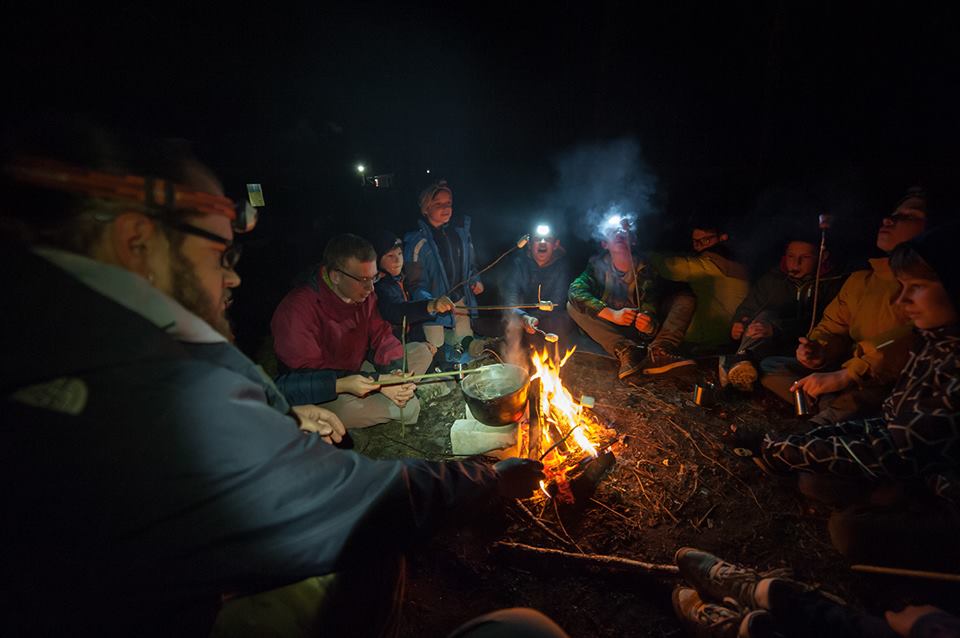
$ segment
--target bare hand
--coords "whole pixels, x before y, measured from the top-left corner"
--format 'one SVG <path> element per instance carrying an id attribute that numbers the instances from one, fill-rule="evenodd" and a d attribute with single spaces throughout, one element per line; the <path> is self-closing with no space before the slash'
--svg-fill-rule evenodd
<path id="1" fill-rule="evenodd" d="M 635 328 L 639 331 L 648 334 L 653 331 L 654 323 L 653 318 L 648 314 L 641 312 L 637 312 L 634 323 Z"/>
<path id="2" fill-rule="evenodd" d="M 529 315 L 524 315 L 522 318 L 523 323 L 523 327 L 526 332 L 530 334 L 534 334 L 539 324 L 539 320 L 537 317 Z"/>
<path id="3" fill-rule="evenodd" d="M 885 618 L 891 629 L 901 636 L 908 637 L 916 621 L 922 617 L 932 613 L 942 611 L 938 608 L 930 605 L 915 606 L 909 605 L 902 610 L 898 612 L 889 611 L 885 612 Z"/>
<path id="4" fill-rule="evenodd" d="M 337 393 L 348 393 L 358 397 L 363 397 L 379 389 L 380 385 L 366 376 L 357 374 L 344 377 L 337 380 L 336 387 Z"/>
<path id="5" fill-rule="evenodd" d="M 455 307 L 454 303 L 446 296 L 441 296 L 428 302 L 427 308 L 428 312 L 435 314 L 441 314 L 453 311 Z"/>
<path id="6" fill-rule="evenodd" d="M 749 338 L 761 338 L 772 337 L 774 333 L 774 329 L 772 324 L 768 322 L 760 320 L 754 320 L 746 329 L 746 333 Z"/>
<path id="7" fill-rule="evenodd" d="M 737 341 L 741 339 L 745 331 L 746 323 L 749 319 L 748 317 L 742 317 L 741 320 L 734 323 L 731 328 L 731 339 Z"/>
<path id="8" fill-rule="evenodd" d="M 385 396 L 397 406 L 403 408 L 414 396 L 417 384 L 411 383 L 383 386 L 380 391 Z"/>
<path id="9" fill-rule="evenodd" d="M 637 309 L 625 308 L 618 310 L 614 310 L 606 306 L 597 316 L 617 325 L 626 326 L 630 326 L 635 322 L 637 314 Z"/>
<path id="10" fill-rule="evenodd" d="M 346 428 L 336 414 L 331 411 L 312 404 L 308 404 L 291 407 L 298 418 L 300 430 L 306 433 L 315 433 L 328 443 L 339 443 L 342 439 L 346 432 Z"/>
<path id="11" fill-rule="evenodd" d="M 822 395 L 844 390 L 853 382 L 853 378 L 848 374 L 846 369 L 842 369 L 834 372 L 824 373 L 815 373 L 802 378 L 796 381 L 790 388 L 791 392 L 795 391 L 802 388 L 805 393 L 811 397 L 816 398 Z"/>
<path id="12" fill-rule="evenodd" d="M 796 358 L 801 364 L 810 369 L 817 369 L 821 367 L 825 364 L 825 351 L 823 346 L 818 342 L 803 337 L 799 337 L 799 345 L 796 351 Z"/>
<path id="13" fill-rule="evenodd" d="M 437 346 L 429 342 L 424 342 L 431 354 L 432 355 L 436 355 L 436 354 L 438 350 Z"/>
<path id="14" fill-rule="evenodd" d="M 478 281 L 471 285 L 472 292 L 476 295 L 480 295 L 484 291 L 484 287 L 482 282 Z"/>

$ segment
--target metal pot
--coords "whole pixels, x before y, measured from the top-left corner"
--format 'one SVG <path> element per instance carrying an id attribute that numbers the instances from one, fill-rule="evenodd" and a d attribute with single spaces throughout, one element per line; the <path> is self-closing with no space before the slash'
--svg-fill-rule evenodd
<path id="1" fill-rule="evenodd" d="M 471 413 L 475 419 L 488 426 L 503 426 L 515 423 L 523 417 L 527 402 L 527 396 L 530 380 L 526 370 L 518 366 L 510 364 L 496 364 L 484 367 L 482 371 L 465 377 L 461 384 L 462 391 Z"/>

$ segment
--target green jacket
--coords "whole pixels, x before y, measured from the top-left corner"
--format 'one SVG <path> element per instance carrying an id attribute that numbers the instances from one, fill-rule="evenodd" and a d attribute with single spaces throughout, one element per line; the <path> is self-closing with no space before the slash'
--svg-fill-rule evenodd
<path id="1" fill-rule="evenodd" d="M 636 277 L 627 272 L 621 272 L 614 267 L 608 251 L 591 257 L 585 270 L 571 283 L 568 293 L 568 299 L 577 309 L 594 317 L 606 307 L 618 310 L 627 307 L 637 307 L 636 285 L 639 280 L 640 292 L 640 310 L 656 317 L 656 275 L 643 258 L 635 255 L 634 262 L 636 269 Z"/>

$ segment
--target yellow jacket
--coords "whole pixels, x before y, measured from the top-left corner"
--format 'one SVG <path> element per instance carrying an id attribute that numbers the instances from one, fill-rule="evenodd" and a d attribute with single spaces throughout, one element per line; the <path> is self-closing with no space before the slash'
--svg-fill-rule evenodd
<path id="1" fill-rule="evenodd" d="M 895 304 L 900 287 L 891 270 L 887 257 L 868 260 L 872 269 L 853 272 L 843 285 L 837 296 L 826 308 L 821 320 L 810 334 L 810 338 L 825 346 L 828 364 L 850 356 L 842 365 L 860 381 L 868 378 L 881 383 L 894 382 L 906 363 L 912 339 L 912 325 Z"/>
<path id="2" fill-rule="evenodd" d="M 744 266 L 732 259 L 725 246 L 717 246 L 695 255 L 676 255 L 650 254 L 650 261 L 662 278 L 674 281 L 687 282 L 697 298 L 696 310 L 686 334 L 685 341 L 693 344 L 707 346 L 721 346 L 730 343 L 730 326 L 734 313 L 749 291 L 748 273 Z"/>

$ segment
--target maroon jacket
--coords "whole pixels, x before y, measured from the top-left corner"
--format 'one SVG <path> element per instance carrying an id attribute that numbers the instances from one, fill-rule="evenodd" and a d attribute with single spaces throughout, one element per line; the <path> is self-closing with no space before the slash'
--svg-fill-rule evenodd
<path id="1" fill-rule="evenodd" d="M 341 300 L 324 280 L 324 272 L 321 268 L 316 277 L 289 292 L 276 309 L 271 322 L 275 351 L 281 363 L 291 370 L 313 369 L 358 372 L 369 351 L 373 351 L 373 363 L 382 369 L 388 369 L 389 364 L 402 359 L 403 351 L 401 343 L 392 333 L 391 326 L 379 314 L 375 292 L 360 304 L 349 304 Z"/>

